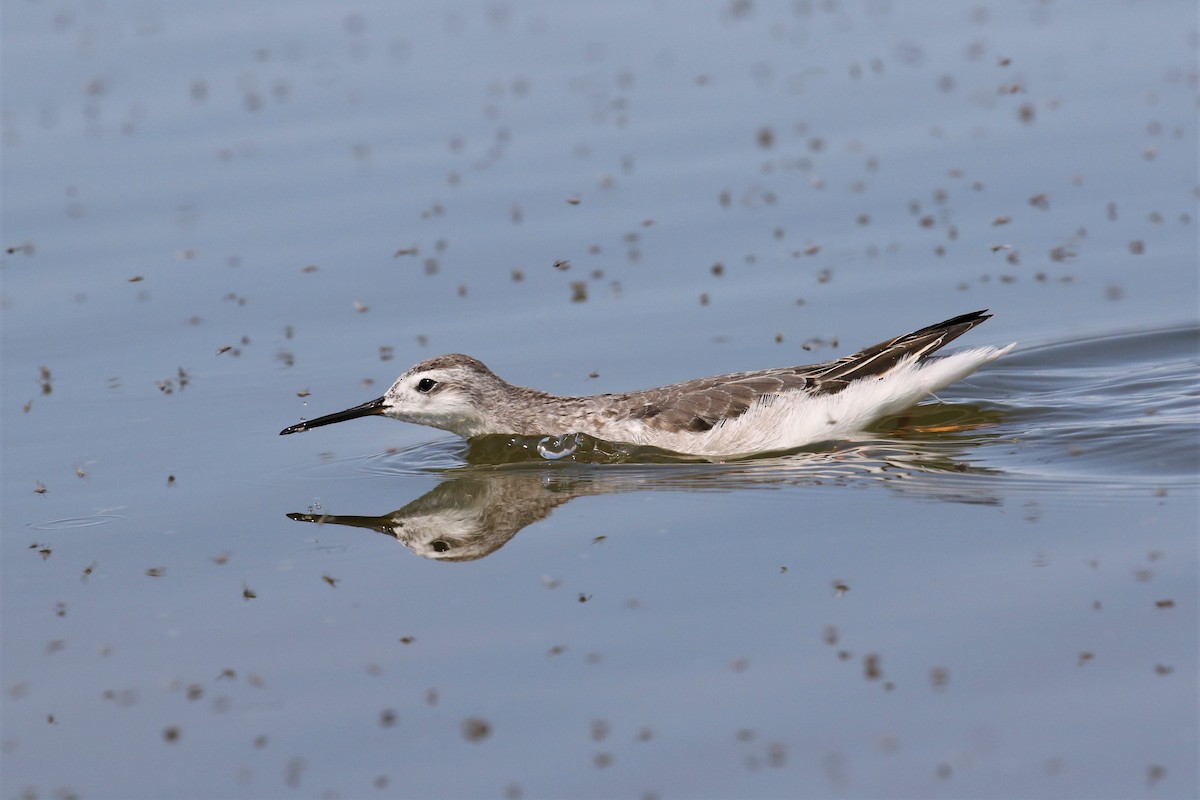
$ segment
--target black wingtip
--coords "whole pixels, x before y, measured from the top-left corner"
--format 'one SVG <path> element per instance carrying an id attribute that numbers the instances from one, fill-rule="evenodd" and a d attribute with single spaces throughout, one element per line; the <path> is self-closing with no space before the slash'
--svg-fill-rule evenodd
<path id="1" fill-rule="evenodd" d="M 936 345 L 924 352 L 925 356 L 943 347 L 993 316 L 985 309 L 973 312 L 957 316 L 930 326 L 909 336 L 916 337 L 922 334 L 939 334 L 940 338 Z"/>
<path id="2" fill-rule="evenodd" d="M 976 311 L 960 315 L 930 326 L 925 330 L 932 330 L 942 328 L 947 328 L 965 324 L 973 326 L 979 324 L 992 317 L 987 308 Z"/>
<path id="3" fill-rule="evenodd" d="M 927 334 L 944 332 L 949 335 L 937 346 L 941 347 L 992 317 L 987 308 L 950 318 L 941 322 L 927 326 L 895 340 L 897 342 L 922 336 Z"/>

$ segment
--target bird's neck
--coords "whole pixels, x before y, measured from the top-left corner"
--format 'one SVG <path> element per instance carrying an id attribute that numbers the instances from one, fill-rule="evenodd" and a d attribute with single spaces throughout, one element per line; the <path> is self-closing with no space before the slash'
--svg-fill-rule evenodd
<path id="1" fill-rule="evenodd" d="M 477 431 L 472 436 L 492 434 L 511 434 L 532 436 L 543 435 L 556 435 L 580 431 L 584 420 L 585 412 L 592 404 L 592 398 L 558 396 L 530 388 L 512 386 L 504 399 L 485 409 L 478 422 Z"/>

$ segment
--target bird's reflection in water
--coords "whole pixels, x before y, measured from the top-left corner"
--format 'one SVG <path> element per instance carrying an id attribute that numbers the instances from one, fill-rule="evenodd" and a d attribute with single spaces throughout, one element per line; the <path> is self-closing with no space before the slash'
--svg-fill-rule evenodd
<path id="1" fill-rule="evenodd" d="M 480 472 L 450 476 L 434 489 L 397 510 L 382 516 L 355 516 L 301 513 L 287 514 L 293 520 L 367 528 L 392 536 L 420 556 L 443 561 L 467 561 L 481 558 L 495 551 L 525 527 L 549 515 L 554 508 L 576 497 L 599 492 L 588 490 L 589 481 L 566 473 L 550 474 L 522 470 L 505 472 Z"/>
<path id="2" fill-rule="evenodd" d="M 683 491 L 728 491 L 846 483 L 857 481 L 880 482 L 899 491 L 954 502 L 997 504 L 999 499 L 987 491 L 993 470 L 970 465 L 964 460 L 965 452 L 983 440 L 977 429 L 997 421 L 997 413 L 961 405 L 922 415 L 923 426 L 906 425 L 906 436 L 922 440 L 874 439 L 864 442 L 843 442 L 789 455 L 724 463 L 697 463 L 693 460 L 649 463 L 642 452 L 637 463 L 622 462 L 611 443 L 561 436 L 552 441 L 493 436 L 497 441 L 473 443 L 467 458 L 471 465 L 443 472 L 444 479 L 435 489 L 392 512 L 379 516 L 302 513 L 287 514 L 292 520 L 366 528 L 391 536 L 422 557 L 445 561 L 476 561 L 500 548 L 525 527 L 547 517 L 557 507 L 577 497 L 650 490 Z M 974 436 L 962 436 L 970 428 Z"/>

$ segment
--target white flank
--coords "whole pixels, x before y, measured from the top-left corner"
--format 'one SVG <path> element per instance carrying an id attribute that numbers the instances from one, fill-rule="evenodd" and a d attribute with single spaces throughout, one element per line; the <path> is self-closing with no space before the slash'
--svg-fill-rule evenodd
<path id="1" fill-rule="evenodd" d="M 943 357 L 921 361 L 905 360 L 881 376 L 855 381 L 837 394 L 811 396 L 783 395 L 767 397 L 741 416 L 718 425 L 703 434 L 674 435 L 664 432 L 646 438 L 642 443 L 696 455 L 729 456 L 794 449 L 818 442 L 835 439 L 860 431 L 881 418 L 905 410 L 931 394 L 962 379 L 1012 350 L 1016 343 L 999 348 L 988 346 L 962 350 Z"/>

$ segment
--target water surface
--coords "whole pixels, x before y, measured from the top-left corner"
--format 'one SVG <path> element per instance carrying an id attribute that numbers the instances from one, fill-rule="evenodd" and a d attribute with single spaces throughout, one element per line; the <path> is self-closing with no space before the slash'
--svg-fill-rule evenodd
<path id="1" fill-rule="evenodd" d="M 186 9 L 173 4 L 6 6 L 2 46 L 0 493 L 0 769 L 5 797 L 1194 797 L 1197 792 L 1197 465 L 1200 440 L 1196 217 L 1197 27 L 1194 4 L 556 3 L 429 5 L 217 2 Z M 818 361 L 984 306 L 996 315 L 961 344 L 1019 344 L 1018 349 L 922 407 L 848 440 L 732 463 L 680 463 L 590 440 L 548 462 L 531 442 L 464 443 L 435 430 L 370 418 L 281 439 L 284 425 L 371 399 L 410 364 L 439 352 L 471 352 L 510 381 L 567 395 L 632 390 L 710 374 Z"/>

